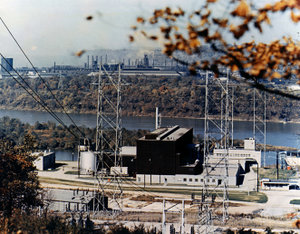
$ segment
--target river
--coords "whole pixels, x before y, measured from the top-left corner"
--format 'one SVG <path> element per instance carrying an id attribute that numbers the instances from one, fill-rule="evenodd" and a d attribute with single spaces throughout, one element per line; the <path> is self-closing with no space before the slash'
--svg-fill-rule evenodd
<path id="1" fill-rule="evenodd" d="M 267 122 L 267 144 L 292 147 L 300 149 L 300 124 L 292 123 L 281 123 Z M 49 122 L 47 121 L 57 122 L 48 113 L 44 112 L 9 110 L 0 110 L 0 117 L 9 116 L 7 117 L 20 119 L 23 123 L 28 123 L 32 125 L 37 121 L 42 122 Z M 170 118 L 162 117 L 162 126 L 169 126 L 178 125 L 181 127 L 193 128 L 194 132 L 194 135 L 203 135 L 204 129 L 204 120 L 199 119 L 179 118 Z M 130 117 L 124 116 L 122 119 L 122 124 L 124 128 L 131 130 L 144 129 L 149 130 L 153 130 L 155 125 L 154 117 Z M 250 137 L 253 137 L 253 123 L 250 121 L 234 121 L 234 139 L 242 139 Z M 96 114 L 70 114 L 75 123 L 80 126 L 92 127 L 96 126 Z M 56 114 L 63 120 L 65 124 L 69 125 L 71 122 L 66 115 L 60 113 Z M 72 156 L 63 153 L 61 157 L 57 155 L 58 159 L 66 159 Z M 271 157 L 273 162 L 274 155 L 270 152 L 267 157 L 267 162 L 269 157 Z"/>

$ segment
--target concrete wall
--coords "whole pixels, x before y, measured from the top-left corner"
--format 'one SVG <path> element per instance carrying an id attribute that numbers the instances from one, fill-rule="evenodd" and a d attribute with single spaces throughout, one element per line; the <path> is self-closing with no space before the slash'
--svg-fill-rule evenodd
<path id="1" fill-rule="evenodd" d="M 163 175 L 137 174 L 136 177 L 136 182 L 140 184 L 154 185 L 157 184 L 163 185 L 172 184 L 196 186 L 202 186 L 204 182 L 204 177 L 201 175 Z M 206 178 L 206 183 L 207 185 L 212 186 L 223 185 L 223 182 L 222 177 L 218 176 L 211 176 Z M 236 177 L 234 176 L 230 176 L 229 179 L 229 186 L 236 186 Z"/>
<path id="2" fill-rule="evenodd" d="M 229 160 L 239 161 L 241 163 L 246 160 L 249 159 L 253 159 L 257 162 L 260 167 L 261 165 L 261 151 L 250 150 L 242 149 L 229 149 Z M 226 152 L 226 150 L 222 149 L 214 149 L 214 157 L 224 157 L 224 155 Z"/>

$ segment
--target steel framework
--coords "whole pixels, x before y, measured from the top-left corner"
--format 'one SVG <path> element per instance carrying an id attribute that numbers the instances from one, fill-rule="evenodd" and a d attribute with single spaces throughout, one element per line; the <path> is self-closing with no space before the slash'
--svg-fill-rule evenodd
<path id="1" fill-rule="evenodd" d="M 226 79 L 208 79 L 208 73 L 206 73 L 205 94 L 205 110 L 204 133 L 204 148 L 203 146 L 204 161 L 203 184 L 201 200 L 199 202 L 199 220 L 200 228 L 199 233 L 214 233 L 214 220 L 221 220 L 224 224 L 228 219 L 228 203 L 229 205 L 228 193 L 229 173 L 228 166 L 229 149 L 233 143 L 231 138 L 233 125 L 233 87 L 230 94 L 229 83 L 229 77 L 228 73 Z M 212 157 L 213 151 L 212 153 L 214 147 L 220 147 L 225 150 L 223 155 L 218 158 Z M 217 185 L 209 185 L 208 181 L 211 181 L 212 179 L 217 181 Z M 221 94 L 219 98 L 216 94 L 219 90 Z M 217 212 L 222 210 L 222 216 Z M 219 114 L 221 120 L 217 120 Z"/>
<path id="2" fill-rule="evenodd" d="M 254 89 L 253 92 L 253 137 L 256 141 L 257 142 L 263 144 L 263 162 L 262 164 L 264 168 L 266 165 L 266 141 L 267 137 L 266 130 L 267 132 L 266 115 L 266 92 L 257 90 L 258 89 Z"/>
<path id="3" fill-rule="evenodd" d="M 114 71 L 110 73 L 100 63 L 99 67 L 98 86 L 98 99 L 97 116 L 96 139 L 97 169 L 95 176 L 97 183 L 97 188 L 95 198 L 97 202 L 104 211 L 107 211 L 106 202 L 108 198 L 112 199 L 111 205 L 112 205 L 114 211 L 122 211 L 122 195 L 123 193 L 120 180 L 121 180 L 119 171 L 116 169 L 122 167 L 122 158 L 120 154 L 122 139 L 121 114 L 121 85 L 120 64 L 118 67 L 117 75 Z M 96 206 L 95 211 L 98 211 Z"/>

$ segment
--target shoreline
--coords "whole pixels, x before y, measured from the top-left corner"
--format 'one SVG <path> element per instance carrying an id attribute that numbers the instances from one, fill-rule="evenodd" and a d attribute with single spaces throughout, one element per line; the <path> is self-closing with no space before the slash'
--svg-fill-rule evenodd
<path id="1" fill-rule="evenodd" d="M 204 117 L 184 116 L 171 116 L 165 115 L 167 116 L 162 116 L 162 118 L 179 119 L 188 119 L 199 120 L 203 120 L 205 119 Z M 34 112 L 47 113 L 46 111 L 40 110 L 36 110 L 28 108 L 23 109 L 15 108 L 1 108 L 0 106 L 0 110 L 15 111 L 29 111 Z M 273 123 L 292 124 L 300 124 L 300 119 L 296 121 L 294 120 L 289 121 L 279 120 L 266 120 L 267 123 Z M 67 114 L 85 114 L 89 115 L 90 114 L 95 115 L 97 114 L 91 111 L 85 111 L 87 112 L 79 111 L 80 112 L 67 111 Z M 125 117 L 151 117 L 155 118 L 155 116 L 153 115 L 122 115 Z M 233 121 L 246 122 L 251 122 L 254 120 L 250 119 L 234 118 L 233 117 Z M 56 113 L 64 114 L 64 112 L 54 111 Z M 213 117 L 212 119 L 216 120 L 220 119 L 218 117 Z"/>

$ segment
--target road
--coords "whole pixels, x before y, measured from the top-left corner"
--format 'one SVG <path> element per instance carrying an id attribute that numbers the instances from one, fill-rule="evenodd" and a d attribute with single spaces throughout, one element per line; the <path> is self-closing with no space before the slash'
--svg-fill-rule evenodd
<path id="1" fill-rule="evenodd" d="M 291 190 L 287 191 L 264 191 L 264 192 L 268 197 L 268 201 L 264 206 L 263 210 L 261 213 L 261 215 L 269 217 L 272 216 L 283 216 L 287 214 L 295 212 L 300 206 L 298 205 L 294 205 L 290 204 L 290 201 L 294 199 L 300 199 L 300 190 Z"/>

